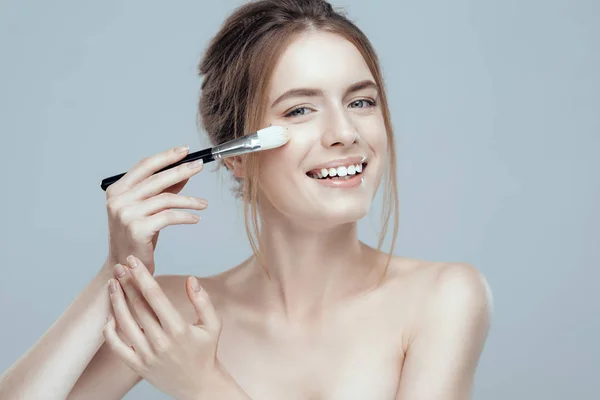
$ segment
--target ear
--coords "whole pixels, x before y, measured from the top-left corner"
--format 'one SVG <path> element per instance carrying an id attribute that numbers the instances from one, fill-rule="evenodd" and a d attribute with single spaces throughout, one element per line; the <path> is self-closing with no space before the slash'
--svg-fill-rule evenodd
<path id="1" fill-rule="evenodd" d="M 228 157 L 223 160 L 228 170 L 232 171 L 234 177 L 239 178 L 243 178 L 244 174 L 243 165 L 242 161 L 241 156 L 235 156 L 231 157 Z"/>

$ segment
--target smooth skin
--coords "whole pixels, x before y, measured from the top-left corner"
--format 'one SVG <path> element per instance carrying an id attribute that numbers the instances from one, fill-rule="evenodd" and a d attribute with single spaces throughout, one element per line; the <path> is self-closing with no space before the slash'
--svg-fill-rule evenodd
<path id="1" fill-rule="evenodd" d="M 227 373 L 216 357 L 217 347 L 222 325 L 221 321 L 208 296 L 195 277 L 190 277 L 186 283 L 186 292 L 198 319 L 193 323 L 188 323 L 168 298 L 145 265 L 134 256 L 128 256 L 126 265 L 116 264 L 115 269 L 116 279 L 109 280 L 109 289 L 112 311 L 103 330 L 104 337 L 111 350 L 133 371 L 164 393 L 181 400 L 191 400 L 213 398 L 250 399 Z M 118 325 L 122 330 L 122 336 L 127 339 L 127 344 L 116 331 Z M 229 388 L 226 398 L 223 391 L 224 386 Z M 237 392 L 236 398 L 231 396 Z"/>
<path id="2" fill-rule="evenodd" d="M 476 367 L 490 327 L 493 297 L 484 276 L 469 264 L 418 260 L 395 256 L 381 286 L 377 286 L 386 255 L 358 240 L 356 222 L 369 211 L 385 166 L 387 139 L 376 88 L 370 86 L 348 93 L 353 84 L 374 79 L 357 49 L 342 38 L 325 32 L 302 33 L 285 51 L 274 70 L 269 95 L 269 105 L 293 87 L 320 89 L 322 94 L 289 97 L 270 108 L 264 122 L 287 127 L 293 138 L 283 147 L 260 153 L 260 206 L 266 255 L 273 262 L 269 278 L 251 257 L 219 275 L 197 278 L 215 315 L 221 322 L 213 365 L 219 366 L 213 396 L 225 399 L 344 399 L 461 400 L 471 398 Z M 144 160 L 106 193 L 111 232 L 111 253 L 98 275 L 36 345 L 5 374 L 0 384 L 0 398 L 24 398 L 119 399 L 139 381 L 145 370 L 128 367 L 127 354 L 103 338 L 112 327 L 125 346 L 146 343 L 148 353 L 159 329 L 136 331 L 132 321 L 105 325 L 105 318 L 114 311 L 114 296 L 108 294 L 107 280 L 115 275 L 115 263 L 126 264 L 127 255 L 137 256 L 148 269 L 148 280 L 160 302 L 149 300 L 136 282 L 119 281 L 125 295 L 118 304 L 123 311 L 125 301 L 139 327 L 161 312 L 154 307 L 174 307 L 181 326 L 195 326 L 202 319 L 194 300 L 189 276 L 165 275 L 154 276 L 153 252 L 160 227 L 196 222 L 187 210 L 175 215 L 165 210 L 173 207 L 175 196 L 159 196 L 169 189 L 175 195 L 197 171 L 179 167 L 150 178 L 153 172 L 185 156 L 170 150 Z M 357 154 L 369 157 L 363 185 L 352 190 L 324 188 L 305 173 L 324 162 Z M 203 383 L 203 368 L 194 366 L 182 350 L 189 345 L 170 347 L 168 362 L 156 364 L 149 382 L 176 397 L 186 398 L 194 379 L 188 378 L 170 386 L 168 376 L 176 369 L 181 377 L 195 377 Z M 243 176 L 243 164 L 236 158 L 226 160 L 235 176 Z M 177 207 L 199 209 L 207 207 L 178 199 Z"/>

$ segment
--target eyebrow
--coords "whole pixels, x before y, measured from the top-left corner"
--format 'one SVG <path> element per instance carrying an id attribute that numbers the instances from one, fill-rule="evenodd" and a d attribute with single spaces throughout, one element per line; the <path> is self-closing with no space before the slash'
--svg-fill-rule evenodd
<path id="1" fill-rule="evenodd" d="M 279 103 L 286 99 L 294 97 L 308 97 L 323 96 L 323 92 L 321 89 L 311 88 L 295 88 L 287 91 L 280 96 L 275 100 L 271 106 L 272 108 Z M 378 86 L 371 80 L 364 80 L 353 84 L 349 86 L 344 94 L 344 97 L 351 93 L 364 89 L 369 88 L 373 88 L 379 92 Z"/>

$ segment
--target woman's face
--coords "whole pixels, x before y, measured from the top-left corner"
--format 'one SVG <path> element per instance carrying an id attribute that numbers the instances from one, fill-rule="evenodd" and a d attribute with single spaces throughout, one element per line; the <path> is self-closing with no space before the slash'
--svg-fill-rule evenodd
<path id="1" fill-rule="evenodd" d="M 300 34 L 285 50 L 275 68 L 271 83 L 264 126 L 271 124 L 287 127 L 291 138 L 287 144 L 279 148 L 260 153 L 259 189 L 260 203 L 266 200 L 280 213 L 313 226 L 326 227 L 358 220 L 366 215 L 380 183 L 386 157 L 387 137 L 374 78 L 361 54 L 350 42 L 338 35 L 319 31 Z M 324 179 L 314 175 L 325 171 L 328 176 Z M 330 178 L 334 170 L 336 177 Z"/>

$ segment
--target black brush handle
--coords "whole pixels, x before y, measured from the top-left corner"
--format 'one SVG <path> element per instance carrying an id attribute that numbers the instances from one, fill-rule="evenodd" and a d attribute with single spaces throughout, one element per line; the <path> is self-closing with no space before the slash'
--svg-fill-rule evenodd
<path id="1" fill-rule="evenodd" d="M 182 164 L 200 159 L 202 159 L 204 164 L 214 161 L 215 159 L 212 153 L 212 148 L 209 148 L 202 150 L 189 154 L 181 160 L 177 161 L 177 162 L 167 166 L 158 171 L 156 171 L 153 175 L 161 172 L 175 167 Z M 102 190 L 106 191 L 109 186 L 116 182 L 127 173 L 122 173 L 117 175 L 116 175 L 103 179 L 101 185 Z"/>

